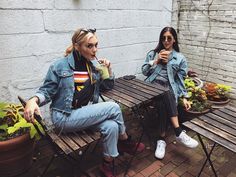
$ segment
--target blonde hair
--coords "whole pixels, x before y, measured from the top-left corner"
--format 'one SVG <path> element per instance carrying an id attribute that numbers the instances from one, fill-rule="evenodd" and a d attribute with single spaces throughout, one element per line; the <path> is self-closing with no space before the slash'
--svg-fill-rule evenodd
<path id="1" fill-rule="evenodd" d="M 72 44 L 67 48 L 65 52 L 65 56 L 69 55 L 73 50 L 75 45 L 79 45 L 86 41 L 87 40 L 95 35 L 94 33 L 84 31 L 84 29 L 82 28 L 78 28 L 80 29 L 77 29 L 74 33 L 72 37 Z"/>

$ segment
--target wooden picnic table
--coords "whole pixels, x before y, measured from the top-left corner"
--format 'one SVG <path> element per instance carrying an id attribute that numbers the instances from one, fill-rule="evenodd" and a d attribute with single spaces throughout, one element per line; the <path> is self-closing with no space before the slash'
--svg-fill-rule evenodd
<path id="1" fill-rule="evenodd" d="M 218 109 L 201 116 L 195 118 L 191 120 L 184 123 L 182 124 L 185 126 L 196 132 L 198 137 L 206 156 L 206 159 L 198 175 L 199 176 L 200 176 L 208 160 L 211 166 L 215 176 L 217 176 L 217 174 L 212 162 L 210 158 L 213 151 L 216 145 L 217 144 L 218 144 L 230 150 L 235 153 L 236 151 L 236 108 L 235 108 L 231 106 L 226 106 L 226 107 Z M 203 136 L 213 141 L 214 143 L 212 147 L 209 152 L 207 151 L 206 147 L 203 142 L 201 136 Z"/>

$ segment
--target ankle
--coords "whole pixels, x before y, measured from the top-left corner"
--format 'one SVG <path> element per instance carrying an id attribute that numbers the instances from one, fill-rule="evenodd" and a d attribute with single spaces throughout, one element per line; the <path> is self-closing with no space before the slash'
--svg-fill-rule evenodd
<path id="1" fill-rule="evenodd" d="M 158 140 L 156 141 L 161 140 L 165 141 L 165 137 L 161 136 L 158 136 L 157 139 Z"/>
<path id="2" fill-rule="evenodd" d="M 178 137 L 180 135 L 183 130 L 181 129 L 183 128 L 177 127 L 175 129 L 174 127 L 175 135 Z"/>
<path id="3" fill-rule="evenodd" d="M 128 137 L 127 133 L 123 133 L 125 134 L 121 134 L 119 137 L 119 140 L 122 141 L 123 140 L 127 140 L 129 136 Z"/>
<path id="4" fill-rule="evenodd" d="M 128 136 L 124 139 L 119 139 L 118 142 L 121 143 L 123 142 L 124 143 L 131 140 L 131 138 L 132 140 L 131 135 L 126 135 Z"/>
<path id="5" fill-rule="evenodd" d="M 104 164 L 105 163 L 109 163 L 113 162 L 114 158 L 110 157 L 106 157 L 106 155 L 103 159 Z"/>

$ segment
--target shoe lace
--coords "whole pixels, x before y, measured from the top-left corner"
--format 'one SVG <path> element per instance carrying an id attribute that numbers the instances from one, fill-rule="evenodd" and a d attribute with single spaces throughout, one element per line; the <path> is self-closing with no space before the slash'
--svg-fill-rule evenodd
<path id="1" fill-rule="evenodd" d="M 157 145 L 158 149 L 159 149 L 163 150 L 165 146 L 165 142 L 161 141 L 160 142 L 159 141 Z"/>
<path id="2" fill-rule="evenodd" d="M 187 142 L 191 140 L 191 138 L 187 135 L 185 130 L 183 130 L 182 134 L 183 132 L 182 136 L 182 140 L 185 142 Z"/>

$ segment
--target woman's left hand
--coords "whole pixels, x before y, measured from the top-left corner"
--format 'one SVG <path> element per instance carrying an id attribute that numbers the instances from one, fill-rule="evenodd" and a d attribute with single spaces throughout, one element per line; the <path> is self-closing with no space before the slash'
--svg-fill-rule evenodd
<path id="1" fill-rule="evenodd" d="M 191 103 L 185 98 L 183 98 L 183 103 L 186 110 L 189 110 L 191 107 Z"/>

